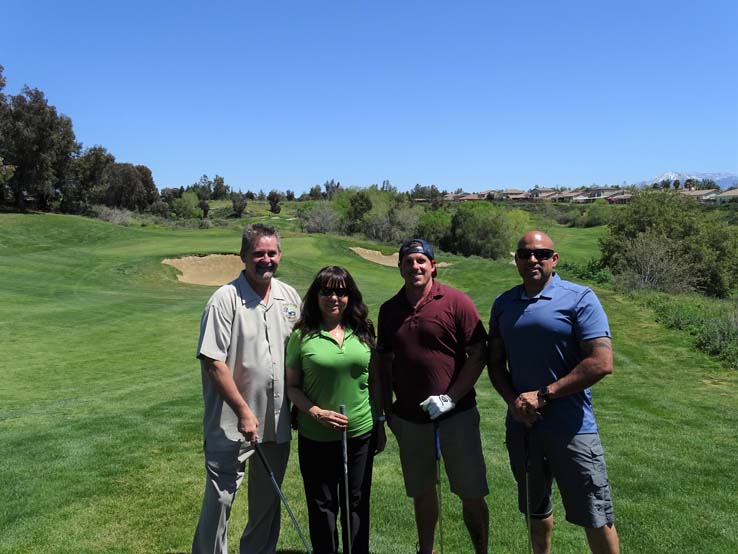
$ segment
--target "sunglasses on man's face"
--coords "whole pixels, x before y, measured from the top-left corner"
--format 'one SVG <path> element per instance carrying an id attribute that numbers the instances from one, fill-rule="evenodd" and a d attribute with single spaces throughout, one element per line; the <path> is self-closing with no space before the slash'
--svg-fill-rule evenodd
<path id="1" fill-rule="evenodd" d="M 537 260 L 547 260 L 553 257 L 555 251 L 552 249 L 531 249 L 521 248 L 516 250 L 516 257 L 519 259 L 526 260 L 530 259 L 531 255 L 534 255 Z"/>
<path id="2" fill-rule="evenodd" d="M 339 298 L 343 298 L 349 296 L 348 290 L 344 288 L 330 288 L 324 287 L 319 290 L 320 295 L 325 297 L 329 297 L 335 294 Z"/>

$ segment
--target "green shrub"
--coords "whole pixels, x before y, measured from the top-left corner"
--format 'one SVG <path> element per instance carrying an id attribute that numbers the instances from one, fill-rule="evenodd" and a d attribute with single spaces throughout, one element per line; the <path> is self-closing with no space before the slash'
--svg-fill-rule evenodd
<path id="1" fill-rule="evenodd" d="M 339 217 L 330 201 L 308 201 L 298 208 L 297 214 L 302 230 L 309 233 L 324 233 L 337 232 L 339 225 Z"/>
<path id="2" fill-rule="evenodd" d="M 428 241 L 432 244 L 445 247 L 450 240 L 451 230 L 452 213 L 448 209 L 442 208 L 440 209 L 433 209 L 425 211 L 419 218 L 417 228 L 417 234 Z"/>
<path id="3" fill-rule="evenodd" d="M 673 191 L 641 191 L 635 194 L 631 203 L 612 213 L 607 233 L 601 240 L 602 260 L 611 270 L 623 287 L 648 288 L 667 291 L 698 290 L 710 296 L 726 297 L 738 283 L 738 258 L 734 255 L 738 248 L 738 230 L 713 214 L 704 212 L 695 200 Z"/>
<path id="4" fill-rule="evenodd" d="M 191 191 L 186 191 L 179 198 L 175 198 L 172 202 L 172 210 L 179 219 L 201 218 L 203 212 L 199 206 L 199 200 L 196 193 Z"/>
<path id="5" fill-rule="evenodd" d="M 468 202 L 460 205 L 451 220 L 451 244 L 445 245 L 444 249 L 449 251 L 467 256 L 478 255 L 482 257 L 496 259 L 508 257 L 516 242 L 529 226 L 529 214 L 518 209 L 508 209 L 485 202 Z"/>
<path id="6" fill-rule="evenodd" d="M 641 299 L 656 312 L 656 319 L 667 327 L 685 331 L 695 338 L 695 346 L 700 350 L 719 359 L 732 369 L 738 369 L 738 302 L 734 301 L 705 298 L 694 295 L 674 295 L 652 294 Z"/>
<path id="7" fill-rule="evenodd" d="M 91 207 L 89 214 L 93 217 L 116 225 L 129 226 L 131 223 L 133 213 L 127 209 L 121 208 L 110 208 L 104 205 L 95 205 Z"/>
<path id="8" fill-rule="evenodd" d="M 612 274 L 606 266 L 602 262 L 602 260 L 592 258 L 583 263 L 565 261 L 558 264 L 557 269 L 568 276 L 577 279 L 594 282 L 600 284 L 604 284 L 612 282 L 613 278 Z"/>
<path id="9" fill-rule="evenodd" d="M 738 352 L 738 312 L 733 312 L 704 321 L 696 336 L 696 346 L 700 349 L 713 356 L 719 357 L 730 364 L 734 368 L 738 368 L 738 361 L 735 357 Z"/>

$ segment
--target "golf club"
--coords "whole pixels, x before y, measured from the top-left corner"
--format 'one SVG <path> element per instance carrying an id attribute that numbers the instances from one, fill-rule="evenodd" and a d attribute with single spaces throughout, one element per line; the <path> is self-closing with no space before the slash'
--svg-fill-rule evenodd
<path id="1" fill-rule="evenodd" d="M 530 469 L 530 461 L 529 430 L 525 428 L 524 435 L 524 447 L 525 469 L 525 489 L 526 517 L 526 521 L 529 552 L 533 553 L 531 522 L 531 513 L 529 489 Z"/>
<path id="2" fill-rule="evenodd" d="M 301 540 L 306 550 L 306 554 L 312 554 L 310 547 L 302 532 L 296 519 L 283 493 L 267 460 L 262 451 L 260 443 L 256 442 L 254 444 L 255 450 L 270 478 L 284 506 L 290 517 Z"/>
<path id="3" fill-rule="evenodd" d="M 347 554 L 351 554 L 352 537 L 351 532 L 351 516 L 349 490 L 348 465 L 347 428 L 345 426 L 342 432 L 342 447 L 344 490 L 345 510 L 346 534 L 347 540 L 344 549 Z M 339 412 L 343 415 L 345 415 L 346 409 L 346 405 L 339 405 Z"/>
<path id="4" fill-rule="evenodd" d="M 436 486 L 438 501 L 438 515 L 439 537 L 439 550 L 440 554 L 443 554 L 443 539 L 442 506 L 441 479 L 441 449 L 439 423 L 436 419 L 433 422 L 434 440 L 436 465 Z"/>

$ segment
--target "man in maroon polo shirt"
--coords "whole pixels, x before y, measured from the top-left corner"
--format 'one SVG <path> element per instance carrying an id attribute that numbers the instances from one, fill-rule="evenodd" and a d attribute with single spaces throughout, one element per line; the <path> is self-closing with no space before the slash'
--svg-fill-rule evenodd
<path id="1" fill-rule="evenodd" d="M 476 408 L 474 385 L 485 365 L 486 334 L 477 309 L 466 294 L 436 281 L 435 257 L 431 245 L 422 239 L 411 239 L 400 247 L 398 265 L 405 284 L 396 295 L 382 305 L 378 320 L 378 350 L 384 396 L 384 410 L 387 421 L 398 442 L 407 496 L 413 498 L 418 536 L 418 553 L 428 554 L 432 552 L 439 510 L 436 487 L 435 427 L 439 432 L 441 452 L 452 492 L 461 497 L 464 519 L 476 554 L 487 553 L 489 518 L 485 497 L 488 491 L 479 427 L 479 414 Z M 392 391 L 396 398 L 392 404 Z"/>

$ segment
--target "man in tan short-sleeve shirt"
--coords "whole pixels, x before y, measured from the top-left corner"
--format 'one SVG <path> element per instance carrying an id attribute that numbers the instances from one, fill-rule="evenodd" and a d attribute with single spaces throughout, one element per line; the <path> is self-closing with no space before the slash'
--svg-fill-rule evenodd
<path id="1" fill-rule="evenodd" d="M 203 313 L 197 355 L 201 362 L 204 405 L 204 445 L 207 475 L 205 495 L 192 549 L 193 554 L 226 554 L 228 521 L 235 494 L 244 476 L 245 462 L 253 453 L 252 442 L 260 442 L 278 481 L 282 481 L 288 460 L 290 435 L 289 409 L 284 389 L 284 359 L 285 345 L 299 316 L 300 298 L 295 289 L 273 277 L 281 257 L 280 238 L 274 227 L 257 224 L 246 227 L 240 253 L 246 267 L 238 278 L 217 290 L 209 300 Z M 280 526 L 280 501 L 262 464 L 249 463 L 248 486 L 249 521 L 240 540 L 240 554 L 275 554 Z"/>

